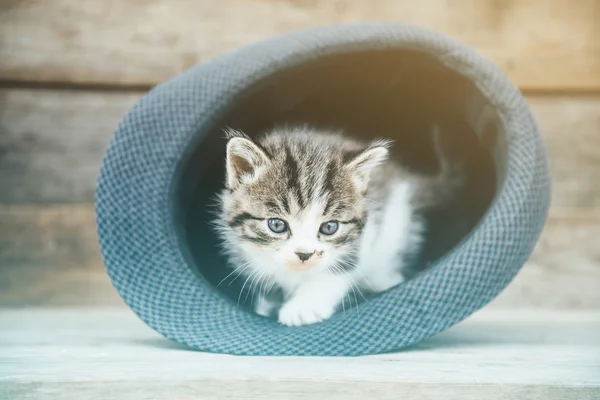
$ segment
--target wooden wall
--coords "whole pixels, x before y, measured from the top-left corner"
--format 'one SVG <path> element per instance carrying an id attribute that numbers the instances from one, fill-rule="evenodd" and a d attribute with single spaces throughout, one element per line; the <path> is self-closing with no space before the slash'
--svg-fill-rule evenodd
<path id="1" fill-rule="evenodd" d="M 301 28 L 345 21 L 378 20 L 406 21 L 437 29 L 469 44 L 496 62 L 523 89 L 541 126 L 550 152 L 553 180 L 553 206 L 544 234 L 526 267 L 509 288 L 494 302 L 494 306 L 582 308 L 600 308 L 600 121 L 600 1 L 596 0 L 423 0 L 418 3 L 406 0 L 127 0 L 120 1 L 30 0 L 0 0 L 0 305 L 120 305 L 104 271 L 97 246 L 92 202 L 96 177 L 105 147 L 118 121 L 142 94 L 154 85 L 210 57 L 269 36 Z"/>

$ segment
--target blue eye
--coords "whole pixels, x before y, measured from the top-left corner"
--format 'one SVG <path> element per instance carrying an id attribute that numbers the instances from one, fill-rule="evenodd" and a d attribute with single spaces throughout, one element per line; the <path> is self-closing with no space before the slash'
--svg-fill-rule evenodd
<path id="1" fill-rule="evenodd" d="M 288 226 L 286 222 L 281 219 L 276 218 L 272 218 L 268 220 L 268 225 L 269 229 L 275 233 L 279 234 L 284 233 L 288 230 Z"/>
<path id="2" fill-rule="evenodd" d="M 330 221 L 323 223 L 320 227 L 319 232 L 325 235 L 332 235 L 337 231 L 339 227 L 339 223 L 336 221 Z"/>

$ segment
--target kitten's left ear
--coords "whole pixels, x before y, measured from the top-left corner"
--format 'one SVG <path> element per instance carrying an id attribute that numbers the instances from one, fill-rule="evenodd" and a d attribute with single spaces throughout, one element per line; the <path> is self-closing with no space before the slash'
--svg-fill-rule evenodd
<path id="1" fill-rule="evenodd" d="M 227 144 L 226 155 L 227 187 L 231 190 L 235 190 L 241 183 L 248 183 L 258 178 L 260 174 L 270 163 L 268 156 L 258 146 L 245 136 L 235 136 L 230 138 Z"/>
<path id="2" fill-rule="evenodd" d="M 385 162 L 388 158 L 389 152 L 388 148 L 389 144 L 388 142 L 378 141 L 380 142 L 375 142 L 365 150 L 352 159 L 349 163 L 346 164 L 346 168 L 350 169 L 354 176 L 357 188 L 362 192 L 366 192 L 370 178 L 371 173 L 374 168 Z"/>

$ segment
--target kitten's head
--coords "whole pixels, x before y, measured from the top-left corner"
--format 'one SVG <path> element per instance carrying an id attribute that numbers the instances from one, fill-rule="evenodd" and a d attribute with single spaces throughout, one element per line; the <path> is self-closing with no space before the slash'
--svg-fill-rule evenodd
<path id="1" fill-rule="evenodd" d="M 310 274 L 326 271 L 337 272 L 351 267 L 350 263 L 357 249 L 357 242 L 365 222 L 367 206 L 366 192 L 372 170 L 385 161 L 388 155 L 387 142 L 380 141 L 366 145 L 346 139 L 336 134 L 323 134 L 302 129 L 271 132 L 255 142 L 241 133 L 229 132 L 226 155 L 226 187 L 221 196 L 220 230 L 228 251 L 250 262 L 249 268 L 258 268 L 270 274 Z"/>

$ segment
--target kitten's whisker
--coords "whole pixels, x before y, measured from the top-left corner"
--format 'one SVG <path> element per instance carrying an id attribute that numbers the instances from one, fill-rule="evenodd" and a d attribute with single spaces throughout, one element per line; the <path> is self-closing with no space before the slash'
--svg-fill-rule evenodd
<path id="1" fill-rule="evenodd" d="M 267 288 L 266 293 L 270 292 L 273 288 L 275 286 L 276 280 L 276 278 L 274 274 L 271 281 L 271 283 L 269 285 L 268 290 Z"/>
<path id="2" fill-rule="evenodd" d="M 256 297 L 261 295 L 259 290 L 258 293 L 255 288 L 253 291 L 252 286 L 252 282 L 248 291 L 249 292 L 253 292 L 251 298 L 251 309 L 254 310 L 254 303 L 256 299 Z M 264 273 L 258 276 L 257 284 L 257 288 L 261 280 Z"/>
<path id="3" fill-rule="evenodd" d="M 357 289 L 360 295 L 365 301 L 365 302 L 370 303 L 369 301 L 364 295 L 360 289 L 359 285 L 356 283 L 352 277 L 349 277 L 350 279 L 351 284 Z"/>
<path id="4" fill-rule="evenodd" d="M 259 288 L 258 289 L 259 294 L 261 294 L 264 296 L 266 296 L 267 291 L 265 290 L 263 293 L 263 289 L 266 289 L 266 288 L 265 284 L 268 282 L 269 278 L 269 274 L 267 270 L 265 270 L 264 278 L 260 284 Z"/>
<path id="5" fill-rule="evenodd" d="M 351 281 L 351 286 L 350 286 L 352 290 L 352 293 L 354 297 L 356 310 L 357 310 L 357 313 L 359 313 L 358 300 L 356 295 L 356 291 Z M 349 279 L 350 281 L 352 280 L 350 279 Z"/>
<path id="6" fill-rule="evenodd" d="M 359 286 L 355 284 L 355 286 L 358 291 L 360 295 L 364 300 L 366 303 L 370 303 L 370 302 L 366 296 L 365 298 L 365 296 L 360 289 L 360 287 Z"/>
<path id="7" fill-rule="evenodd" d="M 248 299 L 248 297 L 252 290 L 255 280 L 260 277 L 260 273 L 262 272 L 257 272 L 259 273 L 254 274 L 254 276 L 250 282 L 250 284 L 247 291 L 246 290 L 246 295 L 244 301 L 245 303 Z M 253 306 L 254 296 L 252 296 L 251 307 Z"/>
<path id="8" fill-rule="evenodd" d="M 358 314 L 359 312 L 359 304 L 358 297 L 356 293 L 357 288 L 356 287 L 356 286 L 349 275 L 347 278 L 350 285 L 351 292 L 355 302 L 355 307 Z"/>
<path id="9" fill-rule="evenodd" d="M 366 277 L 360 270 L 361 269 L 356 269 L 356 272 L 360 274 L 361 275 L 363 279 L 362 279 L 365 284 L 370 288 L 372 292 L 376 292 L 375 289 L 371 286 Z"/>
<path id="10" fill-rule="evenodd" d="M 241 276 L 247 271 L 248 267 L 247 267 L 242 270 L 231 280 L 227 286 L 229 287 L 230 286 Z"/>
<path id="11" fill-rule="evenodd" d="M 258 272 L 258 270 L 255 270 L 250 273 L 246 279 L 238 296 L 238 298 L 237 307 L 239 308 L 240 303 L 242 294 L 243 294 L 244 289 L 249 280 L 255 276 Z"/>
<path id="12" fill-rule="evenodd" d="M 343 274 L 345 275 L 345 279 L 349 282 L 355 302 L 355 305 L 357 309 L 357 313 L 358 311 L 358 299 L 356 295 L 356 292 L 354 287 L 355 285 L 350 275 L 348 274 Z M 341 269 L 341 266 L 338 267 Z"/>
<path id="13" fill-rule="evenodd" d="M 248 265 L 241 270 L 239 272 L 229 283 L 227 286 L 229 287 L 230 286 L 241 276 L 249 270 L 251 263 Z"/>
<path id="14" fill-rule="evenodd" d="M 249 293 L 253 291 L 253 289 L 252 289 L 255 283 L 255 279 L 256 280 L 256 284 L 258 288 L 258 285 L 262 279 L 267 273 L 269 271 L 263 270 L 253 279 L 249 287 L 248 292 L 247 292 L 245 301 L 247 300 Z M 252 299 L 251 306 L 253 306 L 253 304 L 255 296 L 253 296 Z"/>
<path id="15" fill-rule="evenodd" d="M 237 272 L 240 271 L 240 273 L 242 273 L 252 261 L 249 261 L 237 267 L 230 273 L 217 284 L 216 287 L 218 287 L 226 280 L 232 275 Z M 242 269 L 241 271 L 239 270 Z"/>
<path id="16" fill-rule="evenodd" d="M 338 263 L 336 263 L 331 266 L 334 268 L 334 273 L 338 272 L 337 273 L 342 275 L 346 275 L 345 272 Z M 346 310 L 345 305 L 345 300 L 346 296 L 345 294 L 342 298 L 342 306 L 343 312 L 345 315 Z"/>
<path id="17" fill-rule="evenodd" d="M 356 304 L 357 308 L 357 312 L 358 310 L 358 299 L 356 295 L 356 290 L 357 290 L 361 297 L 368 303 L 370 302 L 369 301 L 364 295 L 360 289 L 359 285 L 358 285 L 350 274 L 345 274 L 347 279 L 350 284 Z M 342 271 L 341 267 L 340 262 L 339 262 L 335 264 L 335 266 L 337 271 Z M 358 269 L 354 268 L 354 270 L 362 274 Z M 341 261 L 344 262 L 346 261 Z"/>

